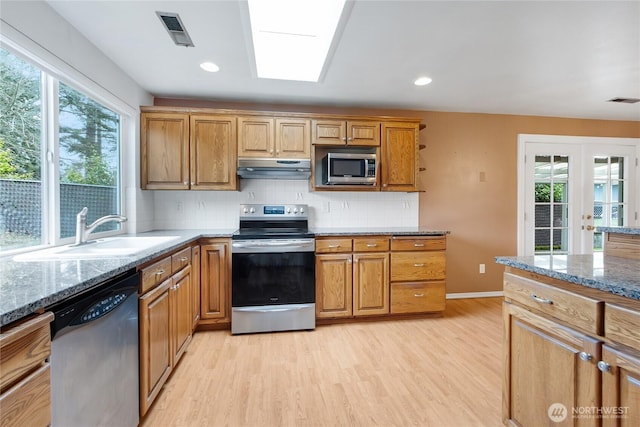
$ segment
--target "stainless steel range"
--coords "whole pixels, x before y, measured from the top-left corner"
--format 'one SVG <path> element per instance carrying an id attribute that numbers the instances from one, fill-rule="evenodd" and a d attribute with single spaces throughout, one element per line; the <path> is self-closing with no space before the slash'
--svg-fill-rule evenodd
<path id="1" fill-rule="evenodd" d="M 251 204 L 240 206 L 240 228 L 232 237 L 232 311 L 231 328 L 232 334 L 311 329 L 315 329 L 315 242 L 313 234 L 308 230 L 308 205 L 265 205 Z"/>

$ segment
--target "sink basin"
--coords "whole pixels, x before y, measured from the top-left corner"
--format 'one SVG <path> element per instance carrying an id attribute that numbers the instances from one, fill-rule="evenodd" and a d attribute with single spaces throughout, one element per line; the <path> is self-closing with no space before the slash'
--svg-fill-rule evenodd
<path id="1" fill-rule="evenodd" d="M 138 237 L 128 236 L 126 237 L 114 237 L 94 240 L 79 246 L 67 245 L 21 254 L 14 257 L 14 261 L 54 260 L 52 259 L 81 259 L 104 258 L 123 257 L 132 256 L 151 248 L 178 238 L 180 236 L 150 236 Z"/>

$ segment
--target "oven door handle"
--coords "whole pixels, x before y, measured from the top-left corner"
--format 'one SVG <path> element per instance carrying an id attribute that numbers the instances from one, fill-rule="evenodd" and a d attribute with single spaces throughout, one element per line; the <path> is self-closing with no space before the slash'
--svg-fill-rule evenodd
<path id="1" fill-rule="evenodd" d="M 268 251 L 271 249 L 275 252 L 279 251 L 282 249 L 286 249 L 290 251 L 294 250 L 313 251 L 315 250 L 315 245 L 313 240 L 306 242 L 300 242 L 284 241 L 280 242 L 276 241 L 264 242 L 232 242 L 232 250 L 237 249 L 239 253 L 250 253 L 253 249 L 262 252 Z"/>
<path id="2" fill-rule="evenodd" d="M 233 307 L 233 311 L 240 312 L 255 312 L 260 313 L 279 312 L 301 310 L 310 308 L 308 304 L 303 305 L 295 306 L 289 305 L 282 307 L 275 306 L 266 308 L 248 307 Z"/>

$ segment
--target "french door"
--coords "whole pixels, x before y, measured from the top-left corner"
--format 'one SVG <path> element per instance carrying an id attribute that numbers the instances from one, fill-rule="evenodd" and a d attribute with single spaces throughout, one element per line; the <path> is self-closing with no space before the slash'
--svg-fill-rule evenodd
<path id="1" fill-rule="evenodd" d="M 638 193 L 640 189 L 637 159 L 640 153 L 640 139 L 628 138 L 605 138 L 538 135 L 519 135 L 518 198 L 518 255 L 553 254 L 588 254 L 602 250 L 602 233 L 596 231 L 597 226 L 629 226 L 638 224 Z"/>

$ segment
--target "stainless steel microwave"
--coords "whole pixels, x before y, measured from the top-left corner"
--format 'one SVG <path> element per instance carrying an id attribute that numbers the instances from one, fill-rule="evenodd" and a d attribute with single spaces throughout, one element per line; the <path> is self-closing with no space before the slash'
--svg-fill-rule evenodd
<path id="1" fill-rule="evenodd" d="M 333 152 L 328 154 L 323 158 L 322 171 L 322 180 L 324 185 L 376 185 L 377 162 L 375 154 L 361 153 L 341 153 Z"/>

